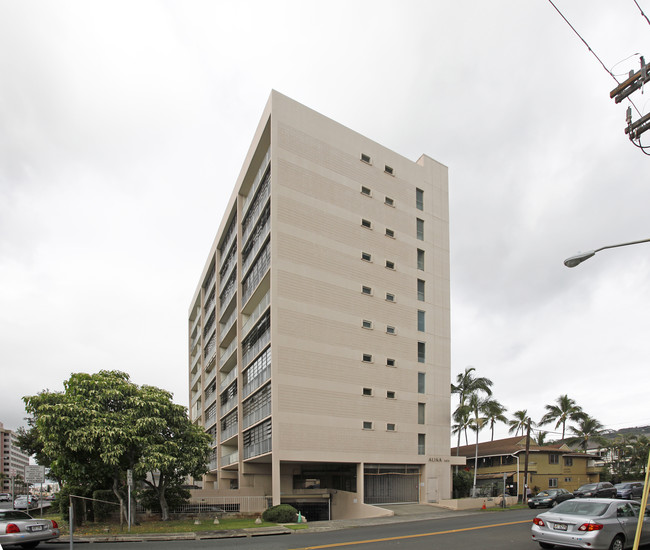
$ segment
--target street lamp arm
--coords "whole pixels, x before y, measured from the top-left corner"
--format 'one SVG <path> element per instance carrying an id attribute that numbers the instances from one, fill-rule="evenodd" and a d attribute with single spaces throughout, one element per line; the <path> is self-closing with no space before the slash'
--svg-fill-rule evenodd
<path id="1" fill-rule="evenodd" d="M 570 257 L 564 260 L 564 266 L 571 268 L 575 267 L 586 260 L 594 256 L 598 252 L 603 250 L 608 249 L 632 245 L 643 243 L 650 242 L 650 239 L 644 239 L 635 241 L 612 245 L 604 246 L 597 249 L 593 250 Z"/>

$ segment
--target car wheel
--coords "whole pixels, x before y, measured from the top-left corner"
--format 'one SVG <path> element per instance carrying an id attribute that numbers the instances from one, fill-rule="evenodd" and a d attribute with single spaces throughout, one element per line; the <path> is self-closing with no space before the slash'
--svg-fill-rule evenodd
<path id="1" fill-rule="evenodd" d="M 35 541 L 31 542 L 20 544 L 21 548 L 28 550 L 35 548 L 39 545 L 40 541 Z"/>
<path id="2" fill-rule="evenodd" d="M 622 535 L 617 535 L 612 541 L 609 547 L 609 550 L 623 550 L 624 546 L 624 539 Z"/>
<path id="3" fill-rule="evenodd" d="M 539 542 L 540 547 L 543 549 L 553 549 L 555 545 L 551 544 L 542 542 Z"/>

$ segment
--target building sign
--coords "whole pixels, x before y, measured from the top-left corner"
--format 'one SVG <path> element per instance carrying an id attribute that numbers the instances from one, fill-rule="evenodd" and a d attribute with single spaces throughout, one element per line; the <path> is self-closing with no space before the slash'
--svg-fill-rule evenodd
<path id="1" fill-rule="evenodd" d="M 42 484 L 45 479 L 45 466 L 29 465 L 25 467 L 25 482 L 29 484 Z"/>

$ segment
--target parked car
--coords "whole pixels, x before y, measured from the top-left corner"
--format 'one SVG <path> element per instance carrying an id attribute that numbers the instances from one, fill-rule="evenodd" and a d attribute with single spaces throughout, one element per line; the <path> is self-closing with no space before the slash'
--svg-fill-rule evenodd
<path id="1" fill-rule="evenodd" d="M 640 482 L 623 482 L 615 485 L 616 491 L 616 498 L 625 499 L 641 499 L 643 495 L 643 491 L 644 483 Z"/>
<path id="2" fill-rule="evenodd" d="M 33 548 L 43 541 L 47 541 L 59 537 L 60 531 L 56 521 L 43 519 L 35 519 L 26 512 L 15 510 L 0 510 L 0 546 L 17 544 L 24 548 Z"/>
<path id="3" fill-rule="evenodd" d="M 31 495 L 18 495 L 15 499 L 13 505 L 14 509 L 20 510 L 25 509 L 33 508 L 38 506 L 38 499 Z"/>
<path id="4" fill-rule="evenodd" d="M 7 493 L 0 493 L 0 502 L 11 502 L 11 494 Z"/>
<path id="5" fill-rule="evenodd" d="M 592 483 L 584 485 L 578 488 L 573 494 L 577 498 L 616 498 L 617 489 L 610 483 L 608 482 L 601 482 L 597 483 Z"/>
<path id="6" fill-rule="evenodd" d="M 559 488 L 555 489 L 550 489 L 541 491 L 536 495 L 529 498 L 528 505 L 530 508 L 545 507 L 554 507 L 558 504 L 566 500 L 575 498 L 573 494 L 565 489 Z"/>
<path id="7" fill-rule="evenodd" d="M 633 546 L 633 544 L 641 505 L 635 501 L 625 501 L 610 499 L 598 499 L 586 498 L 568 500 L 547 511 L 536 516 L 531 527 L 531 536 L 533 541 L 538 542 L 541 548 L 548 549 L 558 546 L 568 546 L 576 548 L 589 548 L 595 550 L 622 550 Z M 643 522 L 640 544 L 642 545 L 650 543 L 650 519 L 646 513 Z"/>

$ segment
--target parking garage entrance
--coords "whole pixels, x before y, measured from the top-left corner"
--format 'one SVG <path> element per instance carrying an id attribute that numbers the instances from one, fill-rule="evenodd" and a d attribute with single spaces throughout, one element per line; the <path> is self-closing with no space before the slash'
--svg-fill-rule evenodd
<path id="1" fill-rule="evenodd" d="M 364 464 L 364 503 L 374 505 L 382 504 L 415 503 L 419 502 L 419 493 L 421 473 L 419 465 L 379 464 Z"/>

